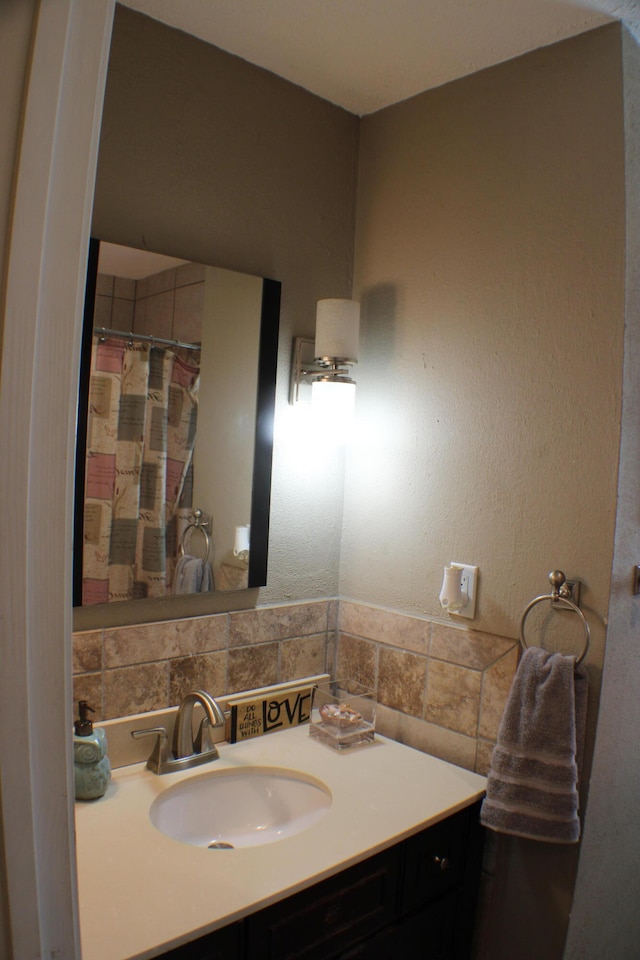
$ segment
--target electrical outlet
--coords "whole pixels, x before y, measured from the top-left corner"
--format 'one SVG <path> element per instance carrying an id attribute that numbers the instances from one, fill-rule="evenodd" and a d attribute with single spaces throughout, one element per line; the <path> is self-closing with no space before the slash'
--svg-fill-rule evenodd
<path id="1" fill-rule="evenodd" d="M 458 616 L 471 619 L 475 618 L 478 571 L 477 566 L 452 562 L 452 566 L 461 567 L 461 578 L 462 592 L 467 594 L 468 599 L 466 605 L 455 612 L 455 616 Z"/>

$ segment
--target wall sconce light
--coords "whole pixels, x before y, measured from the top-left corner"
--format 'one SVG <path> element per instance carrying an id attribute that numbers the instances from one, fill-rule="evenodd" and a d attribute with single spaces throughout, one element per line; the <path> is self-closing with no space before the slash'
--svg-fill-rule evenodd
<path id="1" fill-rule="evenodd" d="M 337 403 L 343 411 L 346 405 L 352 406 L 355 394 L 355 381 L 351 378 L 349 366 L 358 362 L 360 305 L 356 301 L 344 299 L 323 299 L 317 305 L 315 341 L 295 337 L 290 380 L 290 403 L 294 404 L 303 399 L 306 385 L 310 385 L 312 403 L 334 409 Z"/>

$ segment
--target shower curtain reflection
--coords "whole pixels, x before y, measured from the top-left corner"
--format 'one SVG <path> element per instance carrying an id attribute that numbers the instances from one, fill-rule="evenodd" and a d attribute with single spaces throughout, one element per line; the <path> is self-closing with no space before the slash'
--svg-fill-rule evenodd
<path id="1" fill-rule="evenodd" d="M 119 600 L 165 596 L 171 592 L 180 538 L 191 517 L 192 461 L 196 430 L 200 352 L 161 348 L 152 344 L 95 335 L 92 344 L 86 460 L 82 597 L 83 605 Z"/>

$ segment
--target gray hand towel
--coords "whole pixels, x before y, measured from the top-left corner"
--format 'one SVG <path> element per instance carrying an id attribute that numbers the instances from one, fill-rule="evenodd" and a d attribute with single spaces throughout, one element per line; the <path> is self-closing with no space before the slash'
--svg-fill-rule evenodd
<path id="1" fill-rule="evenodd" d="M 179 557 L 174 575 L 173 594 L 182 594 L 204 592 L 211 592 L 213 588 L 213 580 L 210 564 L 199 558 L 188 555 Z"/>
<path id="2" fill-rule="evenodd" d="M 587 698 L 587 674 L 583 667 L 576 667 L 574 658 L 532 647 L 523 653 L 505 708 L 491 762 L 486 795 L 481 812 L 481 822 L 492 830 L 523 837 L 557 843 L 573 843 L 578 841 L 580 833 L 578 785 L 578 770 L 582 757 Z"/>

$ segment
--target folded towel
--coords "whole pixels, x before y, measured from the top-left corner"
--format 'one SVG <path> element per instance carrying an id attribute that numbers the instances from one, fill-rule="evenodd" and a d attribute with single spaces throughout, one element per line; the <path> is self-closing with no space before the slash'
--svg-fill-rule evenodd
<path id="1" fill-rule="evenodd" d="M 182 594 L 204 592 L 211 592 L 213 588 L 213 578 L 210 564 L 199 558 L 184 554 L 177 562 L 174 576 L 173 589 L 173 594 Z"/>
<path id="2" fill-rule="evenodd" d="M 486 793 L 481 812 L 481 822 L 493 830 L 522 837 L 557 843 L 573 843 L 578 841 L 580 833 L 578 785 L 579 765 L 582 759 L 587 699 L 587 674 L 583 667 L 576 667 L 575 658 L 533 647 L 525 651 L 515 676 L 499 729 L 497 742 L 493 752 Z"/>

